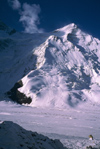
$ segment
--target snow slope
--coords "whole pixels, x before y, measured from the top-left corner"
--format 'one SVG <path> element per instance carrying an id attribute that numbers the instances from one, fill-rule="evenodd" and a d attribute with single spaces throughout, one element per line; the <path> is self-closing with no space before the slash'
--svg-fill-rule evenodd
<path id="1" fill-rule="evenodd" d="M 55 140 L 49 139 L 49 138 L 35 132 L 29 131 L 28 131 L 24 129 L 20 126 L 19 125 L 14 123 L 10 121 L 5 121 L 0 123 L 0 148 L 3 149 L 18 149 L 22 148 L 27 149 L 29 148 L 34 149 L 42 149 L 40 148 L 47 149 L 68 149 L 64 147 L 59 140 Z"/>
<path id="2" fill-rule="evenodd" d="M 31 35 L 29 34 L 19 33 L 17 32 L 11 35 L 10 35 L 4 30 L 0 30 L 0 84 L 2 84 L 2 86 L 0 86 L 0 95 L 3 96 L 1 95 L 11 89 L 15 83 L 19 80 L 26 74 L 33 69 L 35 69 L 36 61 L 36 57 L 37 56 L 33 55 L 34 48 L 40 44 L 46 39 L 47 35 L 48 34 L 35 34 Z"/>
<path id="3" fill-rule="evenodd" d="M 23 85 L 22 87 L 18 88 L 18 91 L 24 94 L 32 99 L 31 106 L 56 107 L 65 108 L 69 106 L 74 107 L 78 105 L 83 102 L 89 101 L 93 102 L 100 103 L 99 98 L 100 86 L 99 82 L 100 78 L 100 42 L 98 39 L 94 38 L 90 35 L 83 32 L 73 23 L 59 29 L 58 29 L 53 32 L 46 34 L 31 34 L 33 35 L 28 34 L 16 33 L 12 35 L 8 35 L 4 37 L 0 36 L 0 40 L 2 41 L 2 44 L 4 44 L 6 39 L 6 44 L 1 47 L 0 54 L 0 76 L 1 74 L 0 84 L 4 84 L 0 88 L 1 94 L 0 94 L 3 99 L 3 93 L 4 93 L 10 90 L 17 81 L 21 80 Z"/>

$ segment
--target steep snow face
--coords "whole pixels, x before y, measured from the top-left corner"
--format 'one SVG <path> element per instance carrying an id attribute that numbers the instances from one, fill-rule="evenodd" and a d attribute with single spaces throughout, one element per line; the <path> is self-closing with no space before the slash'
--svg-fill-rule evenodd
<path id="1" fill-rule="evenodd" d="M 74 107 L 80 103 L 89 100 L 99 102 L 99 91 L 100 89 L 99 84 L 100 72 L 99 74 L 100 66 L 100 61 L 99 63 L 100 55 L 100 41 L 97 39 L 83 32 L 74 24 L 70 24 L 70 25 L 64 27 L 53 32 L 53 34 L 42 44 L 38 47 L 35 49 L 34 53 L 37 57 L 37 69 L 32 71 L 22 79 L 23 85 L 23 87 L 19 88 L 19 91 L 27 95 L 27 96 L 32 98 L 32 102 L 31 105 L 34 106 L 50 106 L 64 108 L 68 106 Z M 96 97 L 94 98 L 95 94 L 96 92 Z"/>
<path id="2" fill-rule="evenodd" d="M 31 97 L 32 101 L 31 106 L 45 106 L 65 108 L 68 106 L 74 107 L 81 103 L 85 101 L 100 102 L 99 99 L 100 86 L 99 82 L 100 74 L 100 41 L 97 39 L 83 32 L 73 23 L 60 29 L 58 29 L 48 34 L 31 34 L 33 35 L 16 33 L 15 35 L 12 35 L 7 38 L 12 42 L 8 44 L 8 47 L 6 47 L 0 51 L 2 56 L 0 60 L 1 64 L 0 68 L 1 78 L 0 82 L 2 85 L 4 81 L 6 85 L 6 88 L 4 84 L 0 89 L 2 93 L 8 91 L 14 84 L 16 82 L 21 79 L 24 85 L 18 89 L 22 93 L 24 93 L 27 97 Z"/>
<path id="3" fill-rule="evenodd" d="M 33 69 L 37 68 L 36 67 L 36 63 L 37 59 L 36 55 L 33 54 L 35 47 L 39 46 L 39 45 L 45 41 L 48 36 L 47 34 L 34 34 L 30 35 L 30 34 L 17 33 L 10 35 L 5 33 L 5 31 L 4 30 L 2 35 L 2 31 L 0 31 L 0 84 L 3 84 L 1 85 L 0 86 L 0 96 L 2 100 L 3 96 L 2 94 L 6 92 L 12 88 L 14 84 L 29 72 Z"/>

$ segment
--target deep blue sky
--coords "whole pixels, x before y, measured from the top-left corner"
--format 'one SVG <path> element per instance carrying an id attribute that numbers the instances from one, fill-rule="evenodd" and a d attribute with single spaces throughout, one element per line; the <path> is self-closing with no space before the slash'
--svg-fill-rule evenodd
<path id="1" fill-rule="evenodd" d="M 31 5 L 34 4 L 39 4 L 41 9 L 41 11 L 39 15 L 40 23 L 40 24 L 38 27 L 42 28 L 47 32 L 51 31 L 64 26 L 70 23 L 74 23 L 78 25 L 82 30 L 100 39 L 100 0 L 20 0 L 18 1 L 22 4 L 26 2 Z M 0 19 L 5 23 L 11 27 L 15 28 L 16 30 L 20 31 L 24 30 L 21 22 L 19 22 L 20 15 L 19 17 L 18 11 L 14 10 L 8 5 L 8 1 L 6 0 L 0 0 Z"/>

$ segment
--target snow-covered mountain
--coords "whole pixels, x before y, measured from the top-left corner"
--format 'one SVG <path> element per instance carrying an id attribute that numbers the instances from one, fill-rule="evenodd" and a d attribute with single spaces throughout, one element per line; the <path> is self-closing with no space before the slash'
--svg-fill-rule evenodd
<path id="1" fill-rule="evenodd" d="M 0 87 L 0 92 L 1 99 L 4 99 L 4 93 L 7 93 L 8 96 L 19 103 L 30 103 L 31 106 L 54 107 L 66 108 L 68 106 L 74 107 L 81 103 L 87 102 L 89 101 L 93 102 L 100 103 L 99 99 L 100 93 L 100 82 L 99 84 L 100 76 L 100 40 L 97 39 L 86 33 L 82 31 L 73 23 L 49 33 L 33 34 L 18 33 L 10 34 L 5 34 L 5 30 L 1 31 L 1 28 L 0 31 L 0 84 L 2 84 Z"/>

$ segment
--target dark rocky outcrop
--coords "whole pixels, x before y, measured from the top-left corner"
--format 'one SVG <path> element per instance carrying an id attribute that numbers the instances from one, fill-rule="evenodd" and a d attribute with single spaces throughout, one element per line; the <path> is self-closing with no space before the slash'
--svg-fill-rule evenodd
<path id="1" fill-rule="evenodd" d="M 8 97 L 12 99 L 12 100 L 18 102 L 16 103 L 23 104 L 24 102 L 24 104 L 28 103 L 29 105 L 32 101 L 31 97 L 27 97 L 23 92 L 22 94 L 19 90 L 18 92 L 18 88 L 22 87 L 23 85 L 22 81 L 21 80 L 16 83 L 15 84 L 13 88 L 9 91 L 7 93 Z"/>

